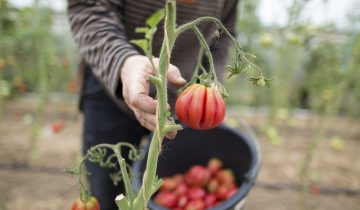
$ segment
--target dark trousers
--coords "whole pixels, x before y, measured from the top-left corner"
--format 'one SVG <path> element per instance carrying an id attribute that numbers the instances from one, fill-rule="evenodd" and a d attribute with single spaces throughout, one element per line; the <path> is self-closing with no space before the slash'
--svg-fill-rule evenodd
<path id="1" fill-rule="evenodd" d="M 137 146 L 144 135 L 148 134 L 148 130 L 144 128 L 133 118 L 118 108 L 104 90 L 102 86 L 97 80 L 93 74 L 88 70 L 85 75 L 82 92 L 81 105 L 84 117 L 83 134 L 83 153 L 85 154 L 90 147 L 102 143 L 116 144 L 120 141 L 127 141 Z M 89 173 L 88 179 L 90 186 L 91 193 L 100 201 L 101 210 L 118 210 L 114 200 L 117 195 L 124 192 L 123 182 L 119 183 L 118 186 L 114 186 L 112 181 L 109 175 L 112 171 L 102 168 L 96 164 L 88 162 L 86 162 L 86 167 Z M 127 158 L 127 153 L 122 155 Z"/>

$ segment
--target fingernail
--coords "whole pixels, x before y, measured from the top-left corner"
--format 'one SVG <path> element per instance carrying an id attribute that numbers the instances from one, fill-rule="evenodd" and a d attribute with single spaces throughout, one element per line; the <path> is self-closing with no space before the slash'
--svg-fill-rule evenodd
<path id="1" fill-rule="evenodd" d="M 186 81 L 183 77 L 179 76 L 178 77 L 178 81 L 181 83 L 186 83 Z"/>

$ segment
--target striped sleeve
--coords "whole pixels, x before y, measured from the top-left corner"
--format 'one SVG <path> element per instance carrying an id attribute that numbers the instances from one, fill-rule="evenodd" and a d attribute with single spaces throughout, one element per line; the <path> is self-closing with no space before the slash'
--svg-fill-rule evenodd
<path id="1" fill-rule="evenodd" d="M 122 1 L 118 0 L 68 0 L 68 17 L 75 42 L 78 44 L 80 51 L 82 57 L 91 68 L 95 76 L 99 79 L 110 94 L 116 99 L 116 91 L 120 78 L 120 71 L 125 60 L 131 55 L 139 54 L 132 45 L 128 42 L 121 14 L 122 8 Z"/>

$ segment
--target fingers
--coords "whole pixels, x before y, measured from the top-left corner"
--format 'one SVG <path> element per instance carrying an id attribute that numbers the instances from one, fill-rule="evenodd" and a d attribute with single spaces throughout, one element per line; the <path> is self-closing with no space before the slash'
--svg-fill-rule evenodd
<path id="1" fill-rule="evenodd" d="M 170 83 L 177 86 L 184 86 L 186 84 L 186 80 L 181 76 L 179 69 L 175 66 L 170 64 L 168 71 L 168 72 L 167 76 Z"/>
<path id="2" fill-rule="evenodd" d="M 133 108 L 135 115 L 141 125 L 142 126 L 149 130 L 153 132 L 156 130 L 156 121 L 157 123 L 156 115 L 154 114 L 150 114 L 139 109 L 135 108 Z M 169 139 L 174 139 L 177 133 L 176 131 L 172 131 L 167 133 L 166 136 Z"/>
<path id="3" fill-rule="evenodd" d="M 137 119 L 141 125 L 151 131 L 155 131 L 157 122 L 156 115 L 157 100 L 156 100 L 149 96 L 150 86 L 148 78 L 150 74 L 154 75 L 154 70 L 152 66 L 147 57 L 143 56 L 130 56 L 125 62 L 121 71 L 120 79 L 121 79 L 123 89 L 122 90 L 124 99 L 126 103 L 129 107 L 134 113 Z M 167 75 L 169 82 L 175 85 L 180 86 L 185 85 L 186 81 L 181 76 L 179 69 L 173 65 L 170 65 L 168 71 L 168 75 Z M 174 138 L 177 132 L 169 132 L 166 136 L 170 139 Z M 155 57 L 153 61 L 155 66 L 158 66 L 160 60 Z M 170 105 L 167 103 L 167 110 L 170 110 Z"/>
<path id="4" fill-rule="evenodd" d="M 170 63 L 167 75 L 167 77 L 170 83 L 177 86 L 181 87 L 185 85 L 186 84 L 186 80 L 182 77 L 180 72 L 178 68 L 175 66 L 171 64 Z M 159 60 L 158 58 L 154 58 L 153 61 L 155 66 L 158 66 L 159 62 Z"/>
<path id="5" fill-rule="evenodd" d="M 155 131 L 156 127 L 156 116 L 157 115 L 148 113 L 136 108 L 133 108 L 134 113 L 137 119 L 141 125 L 142 126 L 151 131 Z"/>
<path id="6" fill-rule="evenodd" d="M 129 100 L 128 104 L 133 107 L 139 109 L 143 111 L 151 114 L 155 114 L 156 112 L 156 107 L 157 101 L 152 98 L 146 94 L 142 93 L 134 93 L 130 95 L 129 96 Z"/>

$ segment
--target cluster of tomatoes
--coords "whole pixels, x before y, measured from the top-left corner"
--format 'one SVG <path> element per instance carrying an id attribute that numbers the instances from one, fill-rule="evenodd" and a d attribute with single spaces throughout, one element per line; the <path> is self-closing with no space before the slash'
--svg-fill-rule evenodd
<path id="1" fill-rule="evenodd" d="M 171 177 L 164 178 L 164 182 L 154 199 L 157 204 L 166 208 L 174 210 L 202 210 L 214 207 L 230 197 L 237 192 L 237 188 L 233 171 L 229 169 L 223 169 L 223 164 L 218 158 L 212 158 L 208 161 L 207 166 L 197 165 L 192 166 L 185 174 L 177 174 Z"/>

